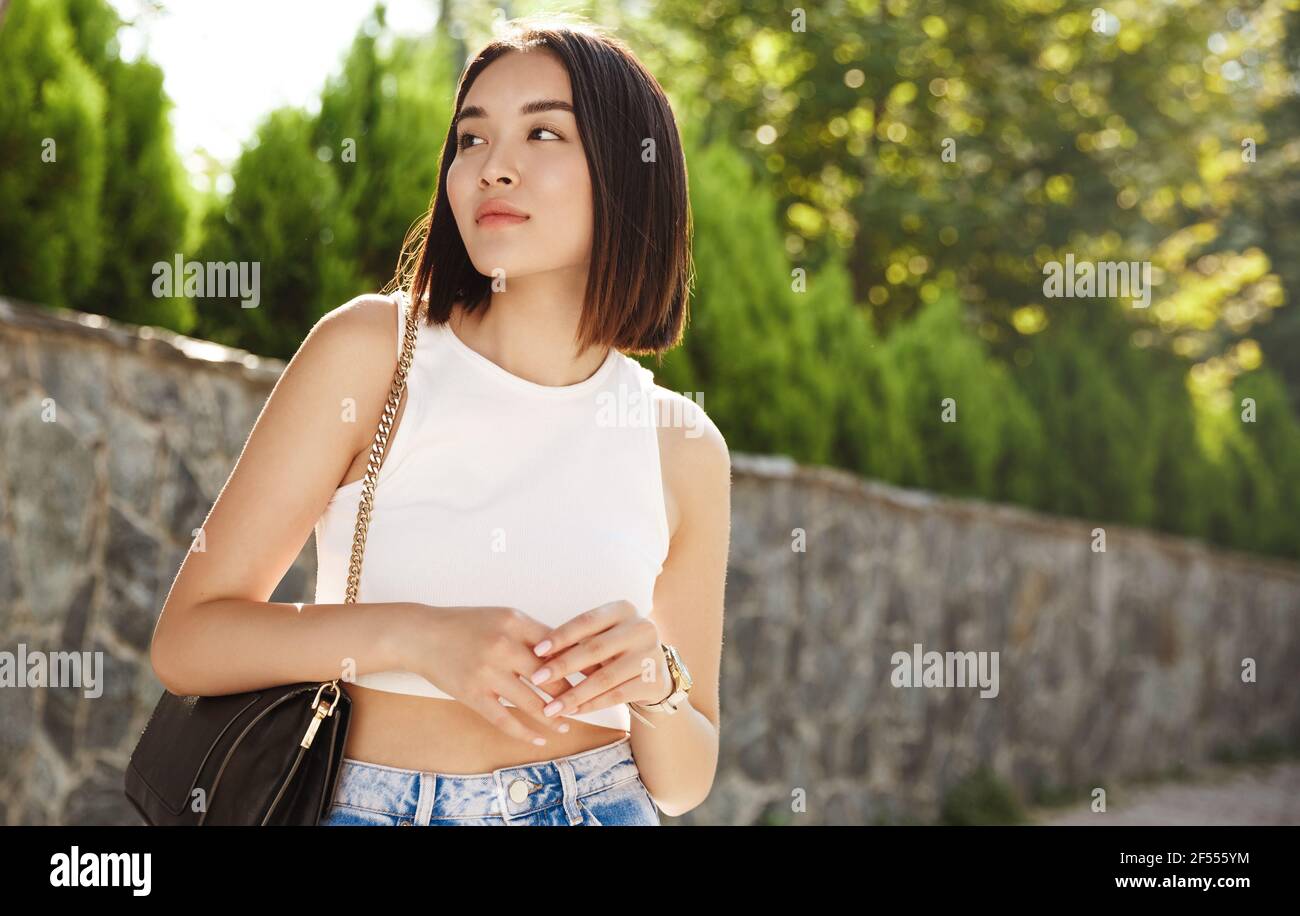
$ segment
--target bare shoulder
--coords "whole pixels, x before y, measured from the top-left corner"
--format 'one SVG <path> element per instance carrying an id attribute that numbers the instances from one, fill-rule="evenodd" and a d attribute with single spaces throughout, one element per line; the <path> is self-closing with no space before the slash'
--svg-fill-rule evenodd
<path id="1" fill-rule="evenodd" d="M 692 524 L 692 517 L 698 514 L 729 513 L 731 474 L 730 454 L 725 438 L 699 400 L 657 385 L 652 390 L 669 516 L 670 531 L 674 537 L 684 524 Z"/>
<path id="2" fill-rule="evenodd" d="M 398 302 L 392 297 L 374 293 L 358 295 L 320 317 L 308 335 L 326 334 L 367 347 L 396 349 L 397 315 Z"/>
<path id="3" fill-rule="evenodd" d="M 354 407 L 357 422 L 350 424 L 353 453 L 368 452 L 374 431 L 388 397 L 399 350 L 398 312 L 400 301 L 391 296 L 369 293 L 355 297 L 320 317 L 303 342 L 303 351 L 312 348 L 312 338 L 320 338 L 314 345 L 318 355 L 312 361 L 313 373 L 320 376 L 323 390 L 332 391 Z M 397 416 L 398 423 L 405 411 L 405 398 Z"/>

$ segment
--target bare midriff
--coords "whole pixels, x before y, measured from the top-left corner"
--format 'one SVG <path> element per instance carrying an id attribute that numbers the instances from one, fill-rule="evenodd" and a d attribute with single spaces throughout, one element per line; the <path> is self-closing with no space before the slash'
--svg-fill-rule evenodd
<path id="1" fill-rule="evenodd" d="M 543 732 L 548 744 L 539 747 L 506 734 L 467 705 L 455 700 L 381 691 L 349 683 L 344 686 L 353 703 L 344 755 L 356 760 L 400 768 L 455 775 L 488 773 L 498 768 L 524 764 L 579 753 L 615 742 L 628 734 L 625 730 L 598 726 L 567 717 L 560 718 L 570 726 L 569 733 L 546 733 L 546 728 L 512 706 L 501 709 L 535 730 Z"/>

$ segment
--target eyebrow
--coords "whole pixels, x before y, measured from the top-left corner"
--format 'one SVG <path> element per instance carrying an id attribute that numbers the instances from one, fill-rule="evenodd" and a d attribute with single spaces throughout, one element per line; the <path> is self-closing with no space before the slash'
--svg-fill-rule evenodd
<path id="1" fill-rule="evenodd" d="M 554 110 L 563 110 L 575 115 L 573 107 L 570 103 L 559 99 L 541 99 L 526 103 L 521 107 L 519 112 L 521 116 L 539 113 Z M 464 120 L 474 118 L 488 118 L 488 113 L 482 106 L 473 105 L 464 107 L 454 120 L 453 127 L 457 125 Z"/>

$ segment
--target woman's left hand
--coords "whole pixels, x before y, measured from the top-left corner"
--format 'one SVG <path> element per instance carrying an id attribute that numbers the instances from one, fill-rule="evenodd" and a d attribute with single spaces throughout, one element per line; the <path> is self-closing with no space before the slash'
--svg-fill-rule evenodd
<path id="1" fill-rule="evenodd" d="M 672 681 L 656 624 L 650 618 L 639 615 L 631 602 L 619 600 L 586 611 L 550 631 L 533 649 L 543 659 L 531 680 L 556 699 L 544 709 L 548 716 L 582 714 L 628 702 L 655 704 L 671 694 Z M 554 683 L 575 672 L 581 672 L 586 679 L 558 694 L 545 685 Z"/>

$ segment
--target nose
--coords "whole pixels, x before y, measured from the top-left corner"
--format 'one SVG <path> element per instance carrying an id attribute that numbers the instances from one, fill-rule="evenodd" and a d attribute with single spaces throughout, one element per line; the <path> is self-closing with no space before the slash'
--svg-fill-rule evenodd
<path id="1" fill-rule="evenodd" d="M 489 188 L 492 184 L 500 182 L 506 185 L 511 185 L 517 181 L 517 175 L 514 169 L 504 164 L 496 157 L 489 157 L 489 161 L 485 163 L 480 172 L 479 181 L 482 188 Z"/>

